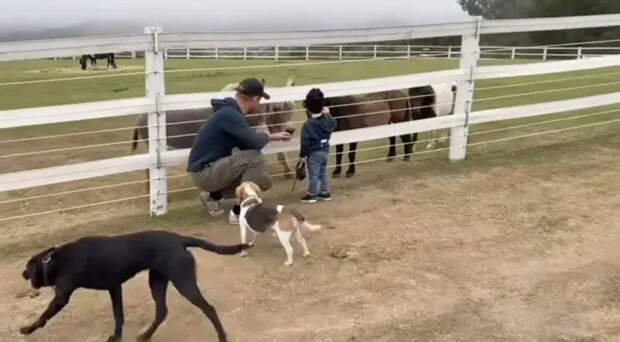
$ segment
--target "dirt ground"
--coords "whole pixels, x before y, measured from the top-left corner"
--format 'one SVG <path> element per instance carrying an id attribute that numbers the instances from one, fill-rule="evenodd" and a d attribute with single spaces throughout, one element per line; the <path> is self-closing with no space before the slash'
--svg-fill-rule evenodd
<path id="1" fill-rule="evenodd" d="M 427 341 L 620 341 L 620 176 L 619 135 L 608 137 L 601 143 L 566 146 L 553 152 L 532 150 L 521 162 L 510 162 L 510 155 L 481 165 L 475 159 L 453 166 L 444 162 L 425 172 L 421 162 L 367 165 L 359 169 L 360 175 L 352 180 L 334 182 L 335 202 L 302 208 L 310 218 L 330 228 L 307 235 L 312 258 L 303 260 L 297 244 L 295 264 L 289 268 L 282 266 L 285 256 L 282 247 L 270 236 L 262 236 L 248 258 L 218 256 L 199 250 L 193 251 L 198 264 L 199 283 L 206 298 L 215 306 L 232 341 L 272 342 Z M 0 328 L 0 341 L 104 341 L 112 330 L 113 321 L 108 293 L 84 290 L 76 291 L 69 305 L 42 329 L 27 337 L 19 336 L 18 327 L 38 317 L 52 296 L 48 288 L 35 298 L 27 296 L 27 287 L 20 274 L 32 248 L 25 247 L 0 259 Z M 214 329 L 202 314 L 171 288 L 168 294 L 169 316 L 152 341 L 215 341 Z M 132 341 L 142 327 L 151 321 L 155 313 L 144 272 L 124 285 L 126 327 L 125 340 Z M 187 230 L 224 244 L 238 241 L 238 231 L 210 218 L 200 225 L 188 225 Z M 30 236 L 15 234 L 13 244 L 26 243 Z M 200 212 L 197 205 L 190 212 Z"/>

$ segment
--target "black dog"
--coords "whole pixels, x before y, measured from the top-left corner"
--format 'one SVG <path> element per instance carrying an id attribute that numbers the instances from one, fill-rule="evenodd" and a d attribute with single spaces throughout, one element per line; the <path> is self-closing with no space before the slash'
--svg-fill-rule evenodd
<path id="1" fill-rule="evenodd" d="M 226 335 L 215 310 L 203 297 L 196 283 L 195 260 L 186 247 L 197 247 L 220 254 L 233 255 L 250 247 L 245 244 L 226 246 L 218 246 L 204 240 L 162 231 L 146 231 L 137 233 L 110 237 L 86 237 L 61 246 L 48 249 L 32 257 L 27 264 L 23 276 L 36 289 L 46 286 L 54 286 L 55 296 L 43 314 L 33 324 L 20 328 L 21 334 L 29 334 L 41 327 L 67 304 L 73 291 L 81 287 L 91 289 L 108 290 L 111 297 L 115 322 L 114 334 L 107 341 L 120 341 L 124 322 L 121 285 L 140 271 L 148 269 L 151 292 L 156 305 L 155 321 L 138 338 L 139 342 L 149 340 L 157 328 L 164 320 L 167 314 L 166 299 L 166 292 L 169 280 L 176 287 L 180 294 L 202 310 L 212 323 L 217 331 L 220 342 L 227 342 Z"/>

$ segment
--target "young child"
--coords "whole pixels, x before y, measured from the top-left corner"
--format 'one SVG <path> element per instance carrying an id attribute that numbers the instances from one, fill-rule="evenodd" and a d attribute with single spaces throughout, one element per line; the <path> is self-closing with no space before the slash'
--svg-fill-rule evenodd
<path id="1" fill-rule="evenodd" d="M 305 203 L 315 203 L 320 200 L 325 201 L 331 200 L 327 167 L 329 151 L 329 141 L 332 132 L 336 126 L 336 122 L 331 116 L 328 109 L 325 105 L 324 95 L 320 89 L 314 88 L 309 91 L 305 99 L 306 114 L 308 118 L 303 127 L 301 135 L 301 141 L 300 158 L 306 159 L 306 163 L 308 171 L 309 185 L 307 193 L 301 200 Z"/>

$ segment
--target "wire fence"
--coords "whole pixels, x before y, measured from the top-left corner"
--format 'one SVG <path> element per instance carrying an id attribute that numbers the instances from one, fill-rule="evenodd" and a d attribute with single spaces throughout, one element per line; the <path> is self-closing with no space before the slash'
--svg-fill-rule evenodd
<path id="1" fill-rule="evenodd" d="M 505 142 L 521 139 L 582 129 L 619 123 L 620 119 L 613 119 L 568 127 L 539 131 L 531 133 L 501 138 L 468 143 L 466 147 L 472 147 Z M 48 210 L 0 218 L 0 222 L 16 220 L 95 207 L 148 198 L 149 194 L 138 195 L 62 208 Z M 148 179 L 117 183 L 46 194 L 31 196 L 8 200 L 0 201 L 0 205 L 5 205 L 45 198 L 70 195 L 87 192 L 147 183 Z M 489 134 L 565 121 L 571 121 L 605 115 L 620 113 L 620 108 L 592 113 L 576 115 L 556 119 L 539 121 L 530 123 L 480 131 L 470 133 L 469 136 Z M 328 165 L 331 170 L 338 166 L 343 167 L 385 161 L 386 157 L 358 160 L 354 162 Z M 449 146 L 430 150 L 396 154 L 393 158 L 407 157 L 430 154 L 449 150 Z M 406 145 L 408 143 L 400 143 L 392 145 L 388 144 L 358 149 L 357 152 L 365 152 L 387 148 L 391 146 L 398 147 Z M 168 191 L 162 195 L 199 190 L 193 186 Z M 182 173 L 166 177 L 167 179 L 190 178 L 187 174 Z M 281 177 L 293 175 L 293 171 L 288 172 L 274 173 L 271 177 Z M 447 138 L 447 135 L 437 138 L 420 140 L 416 143 L 433 141 L 438 139 Z M 336 156 L 339 152 L 332 152 L 330 156 Z M 268 163 L 269 164 L 282 163 L 279 161 Z M 339 153 L 349 153 L 344 151 Z M 297 161 L 298 159 L 288 161 Z"/>

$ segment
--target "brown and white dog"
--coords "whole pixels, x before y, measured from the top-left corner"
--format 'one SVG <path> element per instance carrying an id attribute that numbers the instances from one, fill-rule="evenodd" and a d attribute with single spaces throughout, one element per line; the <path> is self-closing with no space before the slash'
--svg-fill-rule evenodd
<path id="1" fill-rule="evenodd" d="M 273 206 L 265 205 L 259 196 L 261 191 L 259 186 L 252 182 L 244 182 L 236 188 L 236 194 L 240 204 L 240 210 L 239 221 L 241 241 L 245 244 L 248 229 L 254 233 L 254 238 L 249 244 L 251 247 L 257 239 L 257 233 L 265 233 L 269 228 L 273 230 L 286 252 L 287 258 L 284 265 L 289 266 L 293 264 L 293 249 L 290 240 L 294 234 L 304 250 L 304 257 L 309 257 L 310 255 L 306 241 L 301 232 L 302 227 L 314 232 L 322 228 L 320 225 L 314 225 L 310 223 L 295 209 L 286 209 L 281 205 Z M 243 251 L 241 257 L 248 255 Z"/>

